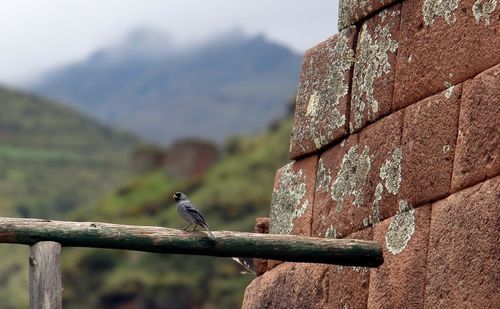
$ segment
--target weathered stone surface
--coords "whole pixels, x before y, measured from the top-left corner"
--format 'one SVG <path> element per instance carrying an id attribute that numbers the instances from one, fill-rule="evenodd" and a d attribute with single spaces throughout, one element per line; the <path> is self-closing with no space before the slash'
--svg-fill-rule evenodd
<path id="1" fill-rule="evenodd" d="M 330 266 L 330 271 L 328 275 L 329 279 L 328 308 L 367 308 L 368 294 L 370 282 L 370 269 L 365 267 L 354 267 Z M 346 238 L 354 239 L 373 240 L 373 228 L 369 228 L 352 234 Z"/>
<path id="2" fill-rule="evenodd" d="M 457 193 L 433 205 L 427 268 L 427 281 L 425 297 L 425 308 L 497 308 L 500 303 L 498 266 L 500 253 L 499 215 L 500 195 L 500 176 Z"/>
<path id="3" fill-rule="evenodd" d="M 266 260 L 268 261 L 267 264 L 267 269 L 268 271 L 273 269 L 279 265 L 285 262 L 281 261 L 275 260 Z"/>
<path id="4" fill-rule="evenodd" d="M 312 235 L 316 237 L 342 238 L 349 234 L 363 229 L 385 218 L 395 215 L 398 210 L 398 198 L 402 180 L 402 145 L 403 111 L 393 114 L 363 129 L 359 134 L 349 136 L 345 141 L 326 150 L 320 157 L 318 164 L 313 214 Z"/>
<path id="5" fill-rule="evenodd" d="M 413 207 L 446 196 L 450 191 L 450 187 L 458 125 L 458 116 L 461 91 L 462 85 L 449 88 L 443 92 L 423 100 L 405 109 L 403 136 L 403 156 L 402 161 L 403 167 L 401 193 L 401 198 L 409 201 Z"/>
<path id="6" fill-rule="evenodd" d="M 293 159 L 321 148 L 344 136 L 347 132 L 349 95 L 349 85 L 352 74 L 352 68 L 354 61 L 354 53 L 353 46 L 356 33 L 355 28 L 349 28 L 339 33 L 309 50 L 305 54 L 297 96 L 294 126 L 291 139 L 289 157 Z"/>
<path id="7" fill-rule="evenodd" d="M 269 218 L 265 217 L 260 217 L 262 218 L 256 218 L 256 222 L 254 230 L 255 233 L 269 234 Z M 269 260 L 265 259 L 254 258 L 253 261 L 253 266 L 256 274 L 259 276 L 266 272 L 268 268 L 268 261 Z"/>
<path id="8" fill-rule="evenodd" d="M 431 206 L 427 205 L 415 209 L 409 208 L 405 202 L 401 200 L 401 212 L 394 217 L 383 221 L 375 225 L 373 240 L 378 242 L 382 245 L 384 262 L 378 269 L 371 269 L 368 308 L 423 308 L 425 287 L 427 270 L 426 271 L 427 251 L 430 226 Z"/>
<path id="9" fill-rule="evenodd" d="M 363 189 L 366 184 L 370 162 L 369 149 L 358 147 L 358 135 L 351 135 L 341 143 L 326 150 L 320 157 L 318 164 L 317 175 L 313 213 L 313 222 L 312 235 L 317 237 L 336 238 L 342 238 L 353 232 L 355 222 L 361 223 L 367 215 L 368 210 L 361 208 L 363 201 Z"/>
<path id="10" fill-rule="evenodd" d="M 382 11 L 378 14 L 363 23 L 358 37 L 353 77 L 352 92 L 350 115 L 350 132 L 357 131 L 366 125 L 391 112 L 394 81 L 394 75 L 396 63 L 396 55 L 398 47 L 400 15 L 401 4 L 397 4 Z"/>
<path id="11" fill-rule="evenodd" d="M 498 65 L 464 83 L 460 109 L 459 128 L 452 183 L 452 191 L 456 191 L 500 174 L 500 65 Z"/>
<path id="12" fill-rule="evenodd" d="M 303 159 L 289 163 L 277 172 L 272 197 L 270 214 L 269 229 L 269 234 L 294 234 L 309 236 L 311 231 L 312 210 L 314 194 L 318 156 L 314 155 Z"/>
<path id="13" fill-rule="evenodd" d="M 372 13 L 398 0 L 339 0 L 339 10 L 338 27 L 339 31 L 344 29 L 353 24 L 363 19 Z"/>
<path id="14" fill-rule="evenodd" d="M 401 16 L 400 36 L 395 84 L 394 105 L 397 109 L 407 106 L 422 99 L 466 80 L 500 62 L 500 1 L 494 0 L 408 0 L 403 2 Z"/>
<path id="15" fill-rule="evenodd" d="M 242 307 L 246 309 L 277 308 L 327 308 L 328 287 L 329 281 L 327 277 L 329 266 L 320 264 L 290 263 L 284 263 L 254 280 L 250 284 L 246 289 Z"/>
<path id="16" fill-rule="evenodd" d="M 361 148 L 367 147 L 371 156 L 371 167 L 368 173 L 367 182 L 363 189 L 363 209 L 367 210 L 368 214 L 364 217 L 362 222 L 356 222 L 358 229 L 368 226 L 395 215 L 398 211 L 398 198 L 402 180 L 402 157 L 403 153 L 402 144 L 403 120 L 403 112 L 399 111 L 388 116 L 365 128 L 359 134 L 359 144 Z"/>
<path id="17" fill-rule="evenodd" d="M 249 308 L 356 308 L 366 308 L 368 296 L 370 269 L 362 267 L 347 267 L 331 265 L 296 263 L 284 263 L 254 280 L 246 289 L 242 308 Z M 369 228 L 362 231 L 349 235 L 349 238 L 354 239 L 373 240 L 373 230 Z"/>

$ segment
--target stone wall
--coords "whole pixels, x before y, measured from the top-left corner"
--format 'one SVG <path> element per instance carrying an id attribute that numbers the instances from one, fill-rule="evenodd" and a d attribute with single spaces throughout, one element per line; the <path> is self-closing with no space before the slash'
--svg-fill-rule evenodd
<path id="1" fill-rule="evenodd" d="M 261 275 L 248 286 L 242 308 L 493 308 L 500 304 L 498 271 L 500 249 L 500 0 L 340 0 L 339 33 L 305 52 L 296 104 L 295 120 L 290 147 L 290 163 L 277 171 L 270 214 L 269 232 L 331 238 L 351 238 L 375 240 L 382 244 L 385 263 L 377 269 L 268 261 L 267 272 L 259 261 Z"/>

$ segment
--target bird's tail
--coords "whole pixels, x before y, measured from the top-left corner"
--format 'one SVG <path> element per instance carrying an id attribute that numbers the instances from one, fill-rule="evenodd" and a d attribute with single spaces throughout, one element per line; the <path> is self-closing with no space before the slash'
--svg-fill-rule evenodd
<path id="1" fill-rule="evenodd" d="M 212 239 L 216 239 L 215 237 L 210 230 L 207 225 L 202 226 L 204 227 L 209 234 Z"/>

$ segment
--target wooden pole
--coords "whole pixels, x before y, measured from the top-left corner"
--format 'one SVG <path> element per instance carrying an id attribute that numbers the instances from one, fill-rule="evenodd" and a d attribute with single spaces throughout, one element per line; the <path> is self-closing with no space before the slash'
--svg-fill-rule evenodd
<path id="1" fill-rule="evenodd" d="M 175 254 L 204 255 L 226 257 L 250 257 L 295 262 L 319 263 L 355 266 L 377 267 L 383 262 L 381 246 L 374 241 L 342 239 L 327 239 L 307 237 L 292 235 L 278 235 L 222 231 L 214 231 L 215 241 L 207 236 L 206 232 L 190 232 L 168 228 L 144 226 L 121 225 L 105 223 L 55 221 L 35 219 L 0 218 L 0 243 L 12 243 L 32 245 L 40 241 L 55 241 L 64 246 L 92 247 L 131 250 Z"/>
<path id="2" fill-rule="evenodd" d="M 61 244 L 50 241 L 43 241 L 36 243 L 29 248 L 29 278 L 30 300 L 30 307 L 33 309 L 58 309 L 62 308 L 62 285 L 60 261 Z"/>

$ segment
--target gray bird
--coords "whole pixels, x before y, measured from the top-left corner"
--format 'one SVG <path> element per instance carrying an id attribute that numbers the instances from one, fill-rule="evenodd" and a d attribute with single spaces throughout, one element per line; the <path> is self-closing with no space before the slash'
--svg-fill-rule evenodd
<path id="1" fill-rule="evenodd" d="M 191 202 L 184 193 L 180 192 L 176 192 L 173 196 L 174 201 L 175 199 L 178 214 L 185 220 L 190 223 L 184 230 L 187 230 L 191 225 L 195 225 L 193 231 L 195 231 L 198 225 L 202 227 L 209 233 L 211 238 L 215 239 L 214 235 L 213 235 L 209 229 L 209 227 L 201 213 L 199 211 Z"/>

